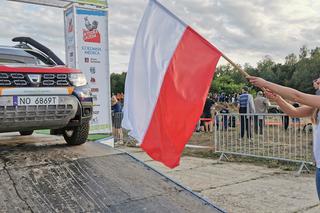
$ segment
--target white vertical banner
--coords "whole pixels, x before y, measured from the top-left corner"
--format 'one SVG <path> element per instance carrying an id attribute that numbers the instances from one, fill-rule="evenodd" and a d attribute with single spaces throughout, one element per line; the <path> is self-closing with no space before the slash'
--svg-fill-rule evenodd
<path id="1" fill-rule="evenodd" d="M 64 12 L 64 16 L 65 36 L 66 56 L 66 62 L 68 66 L 69 67 L 76 68 L 76 55 L 75 36 L 75 18 L 74 7 L 70 7 Z"/>
<path id="2" fill-rule="evenodd" d="M 73 6 L 65 10 L 65 25 L 66 47 L 66 56 L 68 66 L 78 68 L 85 74 L 92 92 L 94 106 L 93 109 L 93 116 L 90 125 L 90 133 L 111 133 L 112 129 L 111 121 L 110 86 L 109 56 L 108 33 L 108 12 L 105 10 L 91 9 Z"/>

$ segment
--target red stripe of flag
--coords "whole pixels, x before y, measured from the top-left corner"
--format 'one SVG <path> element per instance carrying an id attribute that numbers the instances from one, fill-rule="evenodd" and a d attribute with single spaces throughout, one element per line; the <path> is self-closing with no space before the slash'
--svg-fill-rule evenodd
<path id="1" fill-rule="evenodd" d="M 221 54 L 218 50 L 188 26 L 184 33 L 176 49 L 166 72 L 157 102 L 148 128 L 142 143 L 141 147 L 155 160 L 163 162 L 168 167 L 173 168 L 179 165 L 180 157 L 185 146 L 192 135 L 196 124 L 202 112 L 206 98 L 215 70 L 217 64 Z"/>

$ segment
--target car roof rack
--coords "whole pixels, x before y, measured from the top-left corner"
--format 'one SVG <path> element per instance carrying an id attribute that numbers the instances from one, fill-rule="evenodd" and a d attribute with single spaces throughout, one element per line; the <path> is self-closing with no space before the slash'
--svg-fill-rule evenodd
<path id="1" fill-rule="evenodd" d="M 40 43 L 29 37 L 16 37 L 12 39 L 13 42 L 17 42 L 24 43 L 28 48 L 28 44 L 39 50 L 39 51 L 43 53 L 53 60 L 57 65 L 65 65 L 63 61 L 48 48 Z M 30 49 L 29 47 L 28 49 Z"/>

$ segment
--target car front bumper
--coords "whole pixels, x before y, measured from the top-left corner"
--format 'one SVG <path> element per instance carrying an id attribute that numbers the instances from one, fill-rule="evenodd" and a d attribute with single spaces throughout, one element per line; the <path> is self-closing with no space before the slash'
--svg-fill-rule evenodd
<path id="1" fill-rule="evenodd" d="M 13 96 L 4 96 L 0 97 L 0 132 L 25 131 L 39 129 L 53 129 L 62 128 L 68 125 L 71 119 L 75 118 L 80 106 L 79 100 L 75 96 L 71 95 L 67 95 L 63 96 L 59 96 L 59 103 L 54 105 L 38 105 L 18 106 L 14 106 L 11 100 L 13 100 Z"/>

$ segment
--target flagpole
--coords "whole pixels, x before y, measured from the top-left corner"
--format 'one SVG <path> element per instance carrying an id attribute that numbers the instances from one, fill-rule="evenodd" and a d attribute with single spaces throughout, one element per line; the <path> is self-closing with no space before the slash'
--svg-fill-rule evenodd
<path id="1" fill-rule="evenodd" d="M 238 70 L 245 78 L 249 77 L 251 76 L 238 65 L 235 63 L 225 55 L 222 53 L 222 57 L 226 60 Z"/>

